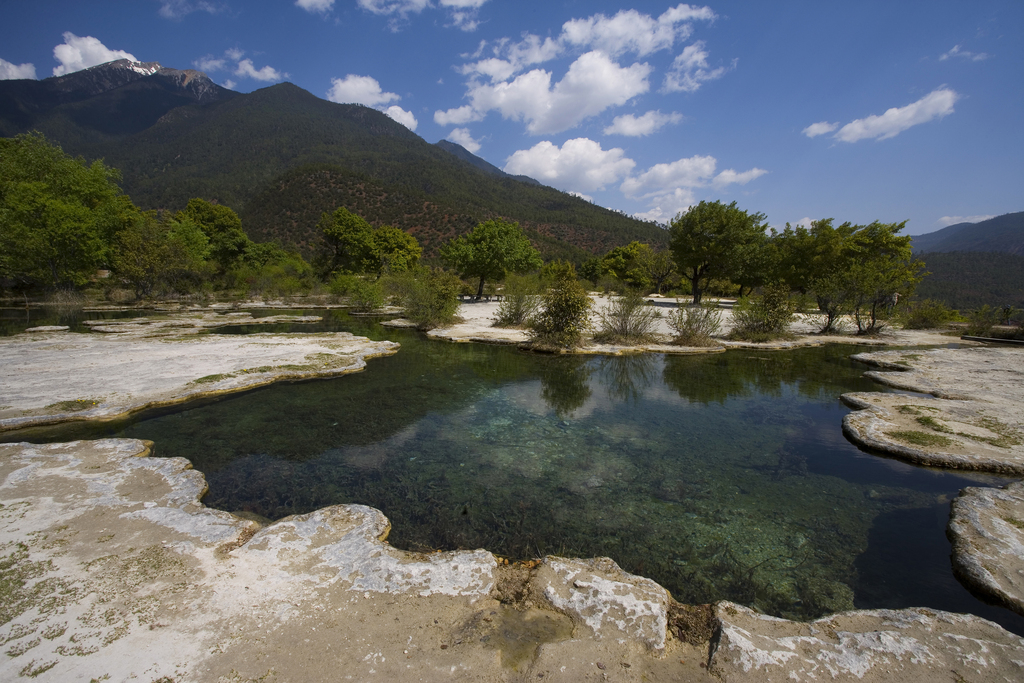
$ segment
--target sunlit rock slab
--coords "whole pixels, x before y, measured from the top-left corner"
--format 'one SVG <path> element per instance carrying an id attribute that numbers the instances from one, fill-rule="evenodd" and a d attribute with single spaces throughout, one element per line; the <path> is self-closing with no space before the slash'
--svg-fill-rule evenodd
<path id="1" fill-rule="evenodd" d="M 874 392 L 843 394 L 843 401 L 857 410 L 844 417 L 843 430 L 856 443 L 920 464 L 1024 476 L 1024 348 L 964 348 L 955 349 L 888 351 L 854 355 L 854 359 L 882 368 L 864 373 L 879 382 L 906 392 L 916 392 L 927 396 Z"/>
<path id="2" fill-rule="evenodd" d="M 153 406 L 178 403 L 208 395 L 242 391 L 281 380 L 334 376 L 363 370 L 368 359 L 397 353 L 398 343 L 372 340 L 346 333 L 222 335 L 171 335 L 166 327 L 161 335 L 51 333 L 17 335 L 0 339 L 0 431 L 75 420 L 107 420 Z"/>
<path id="3" fill-rule="evenodd" d="M 954 571 L 960 580 L 974 591 L 1017 612 L 1024 616 L 1024 482 L 1015 482 L 1001 488 L 965 488 L 953 502 L 947 533 L 953 545 L 952 559 Z"/>
<path id="4" fill-rule="evenodd" d="M 808 623 L 793 622 L 763 615 L 733 603 L 724 602 L 716 604 L 715 613 L 720 622 L 718 639 L 712 643 L 711 671 L 726 682 L 797 681 L 817 682 L 826 681 L 891 681 L 932 683 L 940 681 L 1020 681 L 1024 672 L 1024 640 L 979 617 L 922 609 L 854 611 L 837 614 Z"/>

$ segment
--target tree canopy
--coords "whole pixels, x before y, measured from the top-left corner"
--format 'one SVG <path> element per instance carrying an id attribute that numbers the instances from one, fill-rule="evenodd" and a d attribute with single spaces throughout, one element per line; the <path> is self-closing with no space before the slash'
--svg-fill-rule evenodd
<path id="1" fill-rule="evenodd" d="M 757 244 L 763 240 L 765 215 L 760 213 L 750 214 L 738 208 L 735 202 L 725 205 L 719 201 L 711 202 L 702 201 L 676 217 L 670 224 L 670 249 L 682 275 L 691 282 L 694 304 L 699 304 L 703 293 L 712 278 L 733 279 L 743 274 L 745 262 L 755 257 Z"/>
<path id="2" fill-rule="evenodd" d="M 0 277 L 10 278 L 24 286 L 38 286 L 59 289 L 70 289 L 85 283 L 108 258 L 108 247 L 115 234 L 138 216 L 138 211 L 118 187 L 119 173 L 98 161 L 86 166 L 84 160 L 72 158 L 39 134 L 35 133 L 0 139 Z"/>
<path id="3" fill-rule="evenodd" d="M 190 221 L 199 226 L 209 240 L 210 257 L 219 265 L 222 270 L 227 270 L 238 263 L 245 253 L 251 242 L 243 230 L 241 221 L 236 212 L 229 207 L 212 203 L 202 199 L 194 198 L 189 200 L 185 209 L 177 213 L 175 217 L 178 221 Z"/>
<path id="4" fill-rule="evenodd" d="M 512 271 L 520 274 L 542 266 L 541 256 L 521 230 L 518 223 L 498 220 L 491 220 L 478 224 L 469 234 L 452 240 L 441 248 L 441 255 L 447 264 L 459 272 L 462 277 L 479 277 L 477 298 L 482 297 L 485 280 L 499 280 Z"/>

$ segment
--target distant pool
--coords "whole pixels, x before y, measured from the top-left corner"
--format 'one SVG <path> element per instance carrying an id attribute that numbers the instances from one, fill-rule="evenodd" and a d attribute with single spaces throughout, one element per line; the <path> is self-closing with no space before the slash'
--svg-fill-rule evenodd
<path id="1" fill-rule="evenodd" d="M 275 519 L 337 503 L 363 503 L 380 509 L 392 520 L 391 544 L 412 550 L 482 548 L 516 560 L 550 554 L 611 557 L 625 569 L 655 579 L 682 602 L 701 603 L 727 598 L 782 617 L 804 619 L 843 609 L 919 606 L 978 614 L 1024 634 L 1024 618 L 977 601 L 952 576 L 945 530 L 950 501 L 964 485 L 1001 485 L 1009 480 L 987 475 L 966 476 L 926 469 L 864 453 L 843 438 L 841 392 L 886 390 L 861 376 L 865 369 L 848 358 L 865 347 L 833 346 L 774 352 L 742 350 L 704 356 L 551 357 L 528 354 L 509 347 L 428 342 L 418 333 L 384 328 L 337 311 L 315 311 L 326 318 L 320 326 L 271 326 L 278 331 L 346 330 L 403 344 L 397 356 L 371 360 L 365 372 L 333 380 L 281 384 L 119 424 L 61 427 L 4 434 L 4 440 L 60 440 L 114 436 L 152 439 L 156 455 L 188 457 L 209 481 L 208 506 Z M 268 326 L 225 328 L 218 333 L 265 332 Z"/>

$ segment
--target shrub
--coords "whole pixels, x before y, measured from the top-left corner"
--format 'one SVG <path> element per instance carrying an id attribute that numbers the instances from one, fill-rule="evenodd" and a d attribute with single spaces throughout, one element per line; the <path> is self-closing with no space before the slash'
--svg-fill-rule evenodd
<path id="1" fill-rule="evenodd" d="M 786 330 L 793 317 L 793 308 L 789 298 L 789 289 L 783 284 L 771 284 L 765 286 L 761 299 L 752 302 L 746 298 L 740 299 L 733 310 L 734 328 L 730 334 L 731 338 L 758 342 L 790 337 Z"/>
<path id="2" fill-rule="evenodd" d="M 660 315 L 656 308 L 647 304 L 640 291 L 631 289 L 611 301 L 608 307 L 597 315 L 602 327 L 594 337 L 596 341 L 608 343 L 633 344 L 645 342 L 652 338 L 653 329 Z"/>
<path id="3" fill-rule="evenodd" d="M 532 322 L 532 338 L 535 344 L 541 347 L 572 348 L 582 345 L 583 337 L 589 328 L 589 314 L 591 307 L 591 302 L 586 292 L 577 279 L 572 264 L 559 263 L 549 269 L 553 283 L 549 291 L 545 294 L 543 310 Z"/>
<path id="4" fill-rule="evenodd" d="M 335 300 L 343 296 L 349 295 L 355 288 L 360 280 L 357 276 L 346 274 L 336 274 L 330 280 L 327 287 L 330 294 Z"/>
<path id="5" fill-rule="evenodd" d="M 382 285 L 378 282 L 372 282 L 356 278 L 357 279 L 350 292 L 350 301 L 353 308 L 357 311 L 366 313 L 378 310 L 384 307 L 385 303 L 384 292 Z"/>
<path id="6" fill-rule="evenodd" d="M 900 319 L 905 329 L 933 329 L 942 327 L 959 317 L 958 313 L 942 302 L 930 299 L 925 299 L 911 304 L 901 312 Z"/>
<path id="7" fill-rule="evenodd" d="M 717 302 L 705 301 L 696 306 L 685 306 L 677 299 L 678 308 L 669 314 L 668 322 L 670 326 L 677 334 L 672 343 L 685 346 L 711 346 L 715 344 L 713 337 L 720 333 L 722 313 L 718 306 Z"/>
<path id="8" fill-rule="evenodd" d="M 511 274 L 506 278 L 504 290 L 504 299 L 498 307 L 494 327 L 523 327 L 535 316 L 541 305 L 541 288 L 537 276 L 523 276 Z"/>
<path id="9" fill-rule="evenodd" d="M 968 324 L 965 330 L 965 334 L 971 336 L 990 336 L 993 327 L 997 324 L 1000 312 L 987 304 L 971 313 L 968 317 Z"/>
<path id="10" fill-rule="evenodd" d="M 411 282 L 405 303 L 406 317 L 416 323 L 419 329 L 428 330 L 452 324 L 456 321 L 459 304 L 458 297 L 462 284 L 461 280 L 456 276 L 438 269 L 420 271 L 419 275 Z"/>

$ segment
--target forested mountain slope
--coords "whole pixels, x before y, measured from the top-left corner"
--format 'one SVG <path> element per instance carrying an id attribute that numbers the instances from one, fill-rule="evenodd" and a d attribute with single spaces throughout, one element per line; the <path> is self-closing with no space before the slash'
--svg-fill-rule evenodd
<path id="1" fill-rule="evenodd" d="M 955 224 L 934 232 L 913 237 L 912 246 L 915 253 L 932 252 L 997 252 L 1015 254 L 1024 256 L 1024 211 L 999 216 L 976 223 L 963 223 Z"/>

